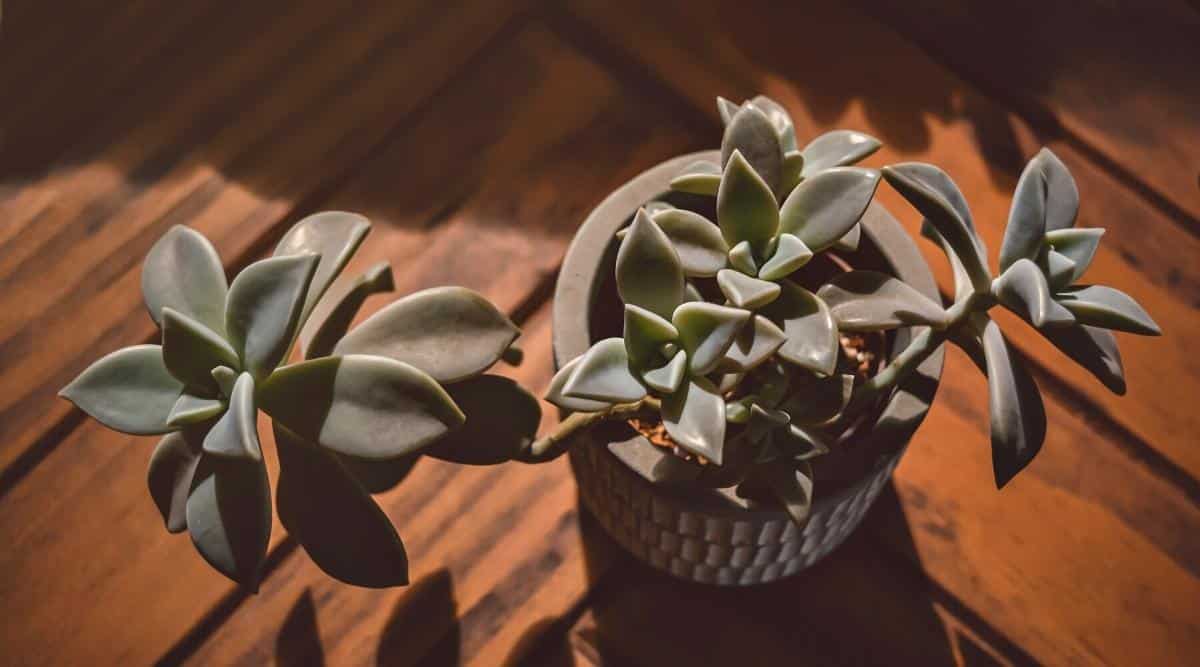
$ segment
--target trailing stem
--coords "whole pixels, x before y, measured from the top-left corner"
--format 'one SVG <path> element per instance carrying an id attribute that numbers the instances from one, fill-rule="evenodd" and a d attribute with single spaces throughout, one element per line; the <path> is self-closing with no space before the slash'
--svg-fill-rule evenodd
<path id="1" fill-rule="evenodd" d="M 648 396 L 640 400 L 629 403 L 616 404 L 604 410 L 593 412 L 581 412 L 573 413 L 564 419 L 548 434 L 534 441 L 526 447 L 519 459 L 525 462 L 532 463 L 548 461 L 558 457 L 566 450 L 575 435 L 596 425 L 608 421 L 626 421 L 635 417 L 659 414 L 660 406 L 659 399 Z"/>

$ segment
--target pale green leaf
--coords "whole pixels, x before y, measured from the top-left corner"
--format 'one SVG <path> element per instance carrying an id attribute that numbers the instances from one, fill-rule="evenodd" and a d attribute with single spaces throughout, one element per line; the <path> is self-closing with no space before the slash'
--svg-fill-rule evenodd
<path id="1" fill-rule="evenodd" d="M 728 245 L 734 246 L 746 240 L 756 252 L 762 250 L 777 231 L 779 224 L 779 207 L 770 187 L 749 164 L 739 151 L 735 151 L 725 167 L 717 197 L 717 213 L 719 227 Z"/>
<path id="2" fill-rule="evenodd" d="M 989 318 L 979 333 L 986 361 L 989 391 L 989 405 L 994 475 L 998 489 L 1002 487 L 1032 461 L 1040 449 L 1046 433 L 1046 416 L 1039 390 L 1022 363 L 1003 336 L 997 324 Z"/>
<path id="3" fill-rule="evenodd" d="M 805 460 L 792 465 L 788 465 L 781 461 L 773 464 L 760 465 L 764 480 L 776 498 L 798 527 L 802 529 L 807 525 L 811 514 L 813 495 L 813 476 L 811 467 Z"/>
<path id="4" fill-rule="evenodd" d="M 668 237 L 646 214 L 644 210 L 639 210 L 618 250 L 615 269 L 618 293 L 624 303 L 639 306 L 669 319 L 673 309 L 683 301 L 685 276 L 679 258 Z"/>
<path id="5" fill-rule="evenodd" d="M 686 375 L 688 358 L 685 350 L 678 350 L 671 360 L 659 368 L 648 370 L 642 373 L 642 378 L 646 385 L 664 394 L 669 394 L 678 390 Z"/>
<path id="6" fill-rule="evenodd" d="M 727 126 L 740 107 L 741 105 L 719 96 L 717 98 L 717 107 L 723 123 Z"/>
<path id="7" fill-rule="evenodd" d="M 202 442 L 210 425 L 191 426 L 165 436 L 159 441 L 150 458 L 147 475 L 147 482 L 150 494 L 163 519 L 169 533 L 178 533 L 186 530 L 186 505 L 194 474 L 201 455 Z"/>
<path id="8" fill-rule="evenodd" d="M 215 424 L 204 440 L 203 445 L 205 453 L 226 457 L 237 457 L 257 460 L 263 457 L 257 429 L 257 413 L 255 403 L 255 384 L 252 376 L 243 372 L 237 379 L 225 413 Z"/>
<path id="9" fill-rule="evenodd" d="M 428 374 L 411 365 L 380 356 L 350 355 L 314 359 L 279 369 L 261 385 L 258 398 L 262 409 L 300 437 L 341 453 L 367 459 L 389 459 L 415 452 L 463 424 L 465 417 L 445 390 Z"/>
<path id="10" fill-rule="evenodd" d="M 861 238 L 861 223 L 851 226 L 851 229 L 834 243 L 833 249 L 844 252 L 854 252 L 858 249 Z"/>
<path id="11" fill-rule="evenodd" d="M 749 276 L 756 275 L 758 270 L 751 244 L 747 241 L 742 241 L 733 247 L 730 251 L 728 257 L 730 266 L 739 271 Z"/>
<path id="12" fill-rule="evenodd" d="M 624 331 L 623 336 L 631 368 L 639 371 L 659 366 L 670 357 L 663 355 L 660 351 L 664 343 L 676 342 L 680 333 L 670 321 L 638 306 L 626 304 L 624 308 Z"/>
<path id="13" fill-rule="evenodd" d="M 237 369 L 240 365 L 238 353 L 225 339 L 201 323 L 169 307 L 164 307 L 162 313 L 162 356 L 167 369 L 181 382 L 188 386 L 210 392 L 218 388 L 211 371 L 219 365 Z"/>
<path id="14" fill-rule="evenodd" d="M 547 401 L 564 410 L 575 412 L 594 412 L 602 410 L 612 405 L 610 402 L 568 397 L 563 392 L 565 385 L 577 369 L 583 357 L 582 355 L 566 363 L 553 377 L 544 397 Z"/>
<path id="15" fill-rule="evenodd" d="M 736 112 L 724 131 L 721 147 L 721 164 L 727 173 L 735 153 L 740 154 L 772 192 L 780 186 L 784 151 L 779 133 L 763 110 L 752 104 L 745 104 Z M 730 240 L 731 245 L 737 241 Z"/>
<path id="16" fill-rule="evenodd" d="M 755 310 L 773 301 L 780 294 L 780 288 L 778 284 L 746 275 L 736 270 L 730 269 L 723 269 L 717 273 L 717 284 L 724 295 L 733 306 L 749 310 Z"/>
<path id="17" fill-rule="evenodd" d="M 698 161 L 685 168 L 679 175 L 672 179 L 669 185 L 670 189 L 681 192 L 707 196 L 716 196 L 721 182 L 721 166 L 715 163 L 706 161 Z"/>
<path id="18" fill-rule="evenodd" d="M 166 433 L 175 429 L 166 423 L 171 410 L 183 390 L 183 385 L 167 369 L 163 360 L 162 349 L 159 345 L 137 345 L 113 352 L 96 361 L 59 392 L 60 396 L 70 401 L 89 415 L 109 428 L 134 435 L 149 435 Z"/>
<path id="19" fill-rule="evenodd" d="M 1052 292 L 1058 292 L 1071 284 L 1076 268 L 1074 262 L 1066 256 L 1046 246 L 1038 259 L 1039 267 L 1046 277 L 1048 286 Z"/>
<path id="20" fill-rule="evenodd" d="M 1061 305 L 1074 314 L 1077 321 L 1081 324 L 1142 335 L 1158 336 L 1162 333 L 1160 328 L 1143 308 L 1131 297 L 1116 289 L 1099 285 L 1084 285 L 1067 289 L 1058 293 L 1055 297 Z"/>
<path id="21" fill-rule="evenodd" d="M 818 296 L 829 308 L 840 331 L 874 331 L 892 329 L 903 326 L 923 325 L 944 328 L 948 322 L 946 311 L 923 294 L 897 278 L 876 271 L 856 270 L 837 275 L 819 289 Z"/>
<path id="22" fill-rule="evenodd" d="M 1054 300 L 1045 277 L 1033 261 L 1022 258 L 1013 263 L 1009 268 L 996 279 L 993 285 L 993 293 L 1000 303 L 1038 328 L 1067 326 L 1075 322 L 1075 317 L 1071 312 Z"/>
<path id="23" fill-rule="evenodd" d="M 474 291 L 462 287 L 448 286 L 423 290 L 397 300 L 377 312 L 345 335 L 334 347 L 334 355 L 369 355 L 385 357 L 414 366 L 441 383 L 450 383 L 477 375 L 493 365 L 511 345 L 519 333 L 519 329 L 489 301 Z"/>
<path id="24" fill-rule="evenodd" d="M 827 169 L 856 163 L 875 152 L 882 145 L 877 139 L 863 133 L 847 130 L 835 130 L 818 136 L 801 151 L 804 159 L 803 176 L 807 178 Z"/>
<path id="25" fill-rule="evenodd" d="M 773 256 L 758 270 L 758 277 L 764 280 L 777 281 L 789 275 L 809 262 L 813 256 L 813 252 L 800 238 L 788 233 L 783 233 L 778 237 Z"/>
<path id="26" fill-rule="evenodd" d="M 278 244 L 274 256 L 317 254 L 320 259 L 306 294 L 299 322 L 303 325 L 327 289 L 349 261 L 370 230 L 370 222 L 361 215 L 339 211 L 326 211 L 310 215 L 299 221 L 288 230 Z"/>
<path id="27" fill-rule="evenodd" d="M 390 265 L 385 261 L 373 265 L 365 272 L 352 280 L 344 281 L 340 279 L 331 286 L 326 295 L 317 305 L 301 332 L 300 339 L 307 359 L 330 355 L 337 344 L 347 332 L 353 320 L 368 297 L 374 294 L 389 292 L 394 289 L 394 281 Z"/>
<path id="28" fill-rule="evenodd" d="M 722 465 L 726 424 L 725 403 L 715 386 L 705 378 L 695 376 L 683 384 L 677 391 L 665 397 L 662 403 L 662 413 L 663 423 L 668 432 L 678 445 L 690 453 L 700 456 L 718 465 Z"/>
<path id="29" fill-rule="evenodd" d="M 683 209 L 672 208 L 655 213 L 651 219 L 660 227 L 670 240 L 678 256 L 684 272 L 689 276 L 712 276 L 726 265 L 729 248 L 716 225 L 700 214 Z"/>
<path id="30" fill-rule="evenodd" d="M 181 427 L 205 422 L 221 414 L 226 408 L 225 403 L 218 399 L 195 396 L 187 393 L 183 393 L 173 407 L 167 419 L 167 424 L 172 427 Z"/>
<path id="31" fill-rule="evenodd" d="M 1039 162 L 1047 193 L 1045 209 L 1045 228 L 1047 233 L 1070 228 L 1074 225 L 1078 213 L 1079 203 L 1079 194 L 1075 180 L 1063 162 L 1048 148 L 1043 147 L 1035 158 Z"/>
<path id="32" fill-rule="evenodd" d="M 722 363 L 740 372 L 749 371 L 763 363 L 782 346 L 787 339 L 785 332 L 769 319 L 760 315 L 756 315 L 751 326 L 743 326 L 726 353 Z"/>
<path id="33" fill-rule="evenodd" d="M 163 307 L 170 307 L 198 321 L 221 335 L 225 330 L 224 312 L 228 288 L 224 270 L 217 252 L 205 237 L 190 228 L 177 225 L 167 231 L 152 247 L 144 261 L 141 279 L 144 300 L 152 320 L 161 325 Z"/>
<path id="34" fill-rule="evenodd" d="M 779 213 L 779 232 L 797 236 L 812 252 L 819 252 L 833 245 L 856 225 L 870 203 L 879 182 L 880 174 L 876 170 L 853 167 L 838 167 L 825 170 L 801 182 L 786 199 Z"/>
<path id="35" fill-rule="evenodd" d="M 249 372 L 257 379 L 263 379 L 285 359 L 297 331 L 306 293 L 319 260 L 319 256 L 310 254 L 273 257 L 255 262 L 242 271 L 234 280 L 230 288 L 225 317 L 228 340 L 239 353 L 243 369 Z"/>
<path id="36" fill-rule="evenodd" d="M 764 113 L 775 129 L 780 139 L 781 148 L 785 153 L 798 150 L 794 125 L 789 113 L 782 105 L 766 95 L 758 95 L 749 102 Z"/>
<path id="37" fill-rule="evenodd" d="M 1091 373 L 1116 395 L 1125 395 L 1126 389 L 1122 361 L 1115 337 L 1109 330 L 1077 324 L 1066 327 L 1042 330 L 1043 336 L 1069 357 Z"/>
<path id="38" fill-rule="evenodd" d="M 490 465 L 512 460 L 534 440 L 541 418 L 541 408 L 537 398 L 509 378 L 486 374 L 446 386 L 446 391 L 467 417 L 463 425 L 434 442 L 426 452 L 427 456 L 456 463 L 474 465 Z"/>
<path id="39" fill-rule="evenodd" d="M 672 322 L 678 330 L 680 343 L 687 353 L 691 370 L 694 375 L 704 375 L 713 370 L 732 344 L 736 335 L 751 316 L 750 312 L 742 309 L 701 302 L 682 304 L 672 316 Z"/>
<path id="40" fill-rule="evenodd" d="M 233 389 L 239 373 L 232 368 L 227 366 L 217 366 L 211 370 L 211 375 L 218 388 L 220 396 L 227 398 L 232 395 Z"/>
<path id="41" fill-rule="evenodd" d="M 193 543 L 205 560 L 221 573 L 256 592 L 266 557 L 272 523 L 269 483 L 264 461 L 245 458 L 217 456 L 203 453 L 195 472 L 186 505 L 186 524 Z"/>
<path id="42" fill-rule="evenodd" d="M 646 389 L 630 371 L 628 356 L 624 341 L 619 338 L 608 338 L 595 343 L 582 357 L 574 373 L 567 379 L 562 392 L 564 396 L 613 403 L 631 402 L 639 400 L 646 395 Z"/>
<path id="43" fill-rule="evenodd" d="M 780 283 L 783 289 L 780 298 L 768 306 L 763 314 L 782 327 L 787 339 L 777 352 L 780 357 L 793 364 L 823 375 L 830 375 L 836 366 L 839 348 L 837 327 L 829 308 L 822 300 L 807 290 L 785 279 Z"/>
<path id="44" fill-rule="evenodd" d="M 1060 253 L 1072 261 L 1074 265 L 1074 269 L 1068 284 L 1078 281 L 1084 274 L 1091 263 L 1105 230 L 1101 228 L 1067 228 L 1046 232 L 1045 241 L 1051 245 L 1056 252 Z"/>

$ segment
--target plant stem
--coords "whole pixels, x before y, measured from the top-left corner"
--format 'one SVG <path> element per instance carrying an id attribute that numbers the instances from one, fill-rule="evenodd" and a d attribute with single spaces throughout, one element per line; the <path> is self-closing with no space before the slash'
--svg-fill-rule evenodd
<path id="1" fill-rule="evenodd" d="M 657 414 L 661 406 L 660 399 L 648 396 L 640 400 L 630 403 L 615 404 L 601 411 L 572 413 L 560 422 L 553 431 L 534 441 L 527 447 L 518 458 L 523 462 L 532 463 L 544 462 L 556 458 L 566 451 L 573 436 L 580 432 L 605 421 L 625 421 L 634 417 Z"/>

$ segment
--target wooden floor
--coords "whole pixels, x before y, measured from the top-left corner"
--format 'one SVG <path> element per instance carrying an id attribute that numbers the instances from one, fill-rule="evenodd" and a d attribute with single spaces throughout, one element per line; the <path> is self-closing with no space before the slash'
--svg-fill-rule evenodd
<path id="1" fill-rule="evenodd" d="M 1200 11 L 1177 0 L 971 3 L 883 0 L 857 3 L 675 2 L 444 0 L 436 2 L 125 2 L 9 0 L 0 38 L 0 663 L 82 665 L 199 664 L 745 665 L 754 664 L 1062 664 L 1179 665 L 1200 663 L 1200 360 L 1190 344 L 1200 332 L 1200 40 Z M 941 164 L 966 191 L 986 243 L 997 249 L 1011 191 L 1024 161 L 1047 144 L 1070 166 L 1082 191 L 1081 225 L 1110 228 L 1089 278 L 1124 288 L 1146 306 L 1167 333 L 1162 339 L 1121 338 L 1130 395 L 1118 399 L 1020 324 L 1005 318 L 1044 392 L 1052 427 L 1040 458 L 1001 493 L 991 485 L 984 383 L 962 354 L 951 352 L 938 401 L 866 526 L 824 563 L 785 583 L 741 592 L 683 585 L 646 570 L 619 553 L 578 505 L 568 464 L 471 468 L 426 461 L 381 503 L 402 534 L 414 564 L 411 587 L 376 592 L 327 580 L 277 524 L 262 591 L 248 596 L 202 563 L 186 536 L 166 535 L 145 489 L 145 466 L 154 441 L 109 432 L 54 397 L 57 389 L 103 352 L 154 337 L 139 300 L 140 257 L 168 226 L 187 223 L 213 239 L 231 273 L 268 251 L 290 223 L 317 209 L 349 209 L 367 214 L 377 225 L 355 264 L 391 260 L 401 293 L 453 282 L 481 291 L 522 323 L 527 362 L 512 373 L 537 388 L 550 378 L 548 299 L 562 253 L 583 216 L 613 187 L 662 159 L 718 143 L 717 94 L 740 100 L 762 90 L 790 107 L 802 138 L 838 126 L 868 131 L 886 143 L 869 165 L 918 159 Z M 920 220 L 883 187 L 879 196 L 914 232 Z M 945 261 L 925 244 L 943 289 L 951 284 Z"/>

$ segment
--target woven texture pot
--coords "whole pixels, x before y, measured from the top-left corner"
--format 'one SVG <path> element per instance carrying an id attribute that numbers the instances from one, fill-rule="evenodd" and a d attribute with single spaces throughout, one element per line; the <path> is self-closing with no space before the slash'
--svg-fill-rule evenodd
<path id="1" fill-rule="evenodd" d="M 606 442 L 593 430 L 571 448 L 570 459 L 582 501 L 608 533 L 628 551 L 651 566 L 686 580 L 721 585 L 746 585 L 764 583 L 799 572 L 831 552 L 853 532 L 888 481 L 912 435 L 924 417 L 940 377 L 943 356 L 940 350 L 924 362 L 912 378 L 898 388 L 873 422 L 860 425 L 855 445 L 875 453 L 857 480 L 834 493 L 823 496 L 817 484 L 811 521 L 801 531 L 780 508 L 752 504 L 723 491 L 652 481 L 666 454 L 638 435 Z M 584 352 L 594 341 L 593 310 L 605 281 L 611 282 L 615 249 L 614 235 L 645 202 L 663 197 L 686 207 L 689 200 L 668 194 L 668 182 L 686 166 L 698 160 L 719 160 L 719 153 L 711 151 L 678 157 L 647 171 L 618 189 L 590 214 L 569 248 L 556 288 L 553 317 L 555 362 L 559 367 Z M 940 300 L 933 278 L 910 237 L 880 204 L 872 204 L 862 219 L 864 248 L 860 253 L 929 296 Z M 904 348 L 914 332 L 901 329 L 894 335 L 890 355 Z"/>

